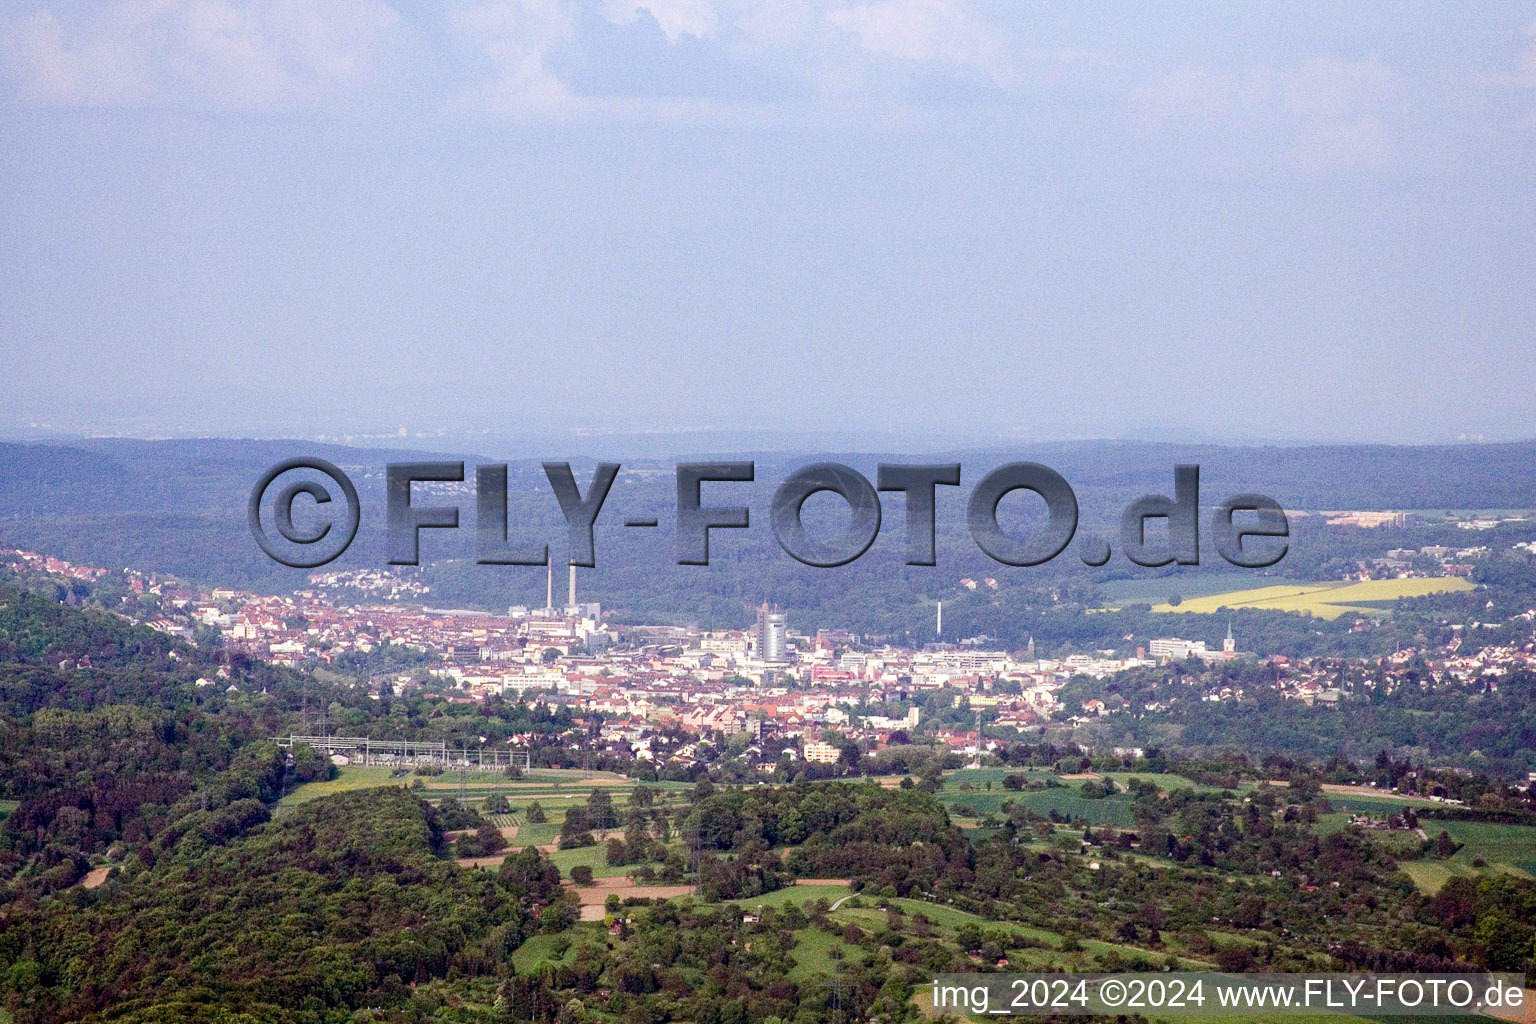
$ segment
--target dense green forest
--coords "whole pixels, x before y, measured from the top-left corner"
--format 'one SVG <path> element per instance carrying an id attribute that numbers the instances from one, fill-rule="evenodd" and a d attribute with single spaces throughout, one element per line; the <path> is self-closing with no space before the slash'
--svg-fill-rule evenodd
<path id="1" fill-rule="evenodd" d="M 1099 681 L 1080 676 L 1060 691 L 1070 707 L 1094 697 L 1140 708 L 1156 703 L 1165 710 L 1117 718 L 1085 727 L 1082 738 L 1096 746 L 1173 746 L 1192 751 L 1265 750 L 1321 761 L 1338 752 L 1363 761 L 1383 750 L 1400 751 L 1428 763 L 1455 763 L 1482 770 L 1497 769 L 1508 777 L 1521 777 L 1536 768 L 1536 677 L 1521 669 L 1471 686 L 1414 673 L 1403 686 L 1375 671 L 1340 662 L 1334 667 L 1332 682 L 1349 688 L 1354 698 L 1343 708 L 1310 705 L 1282 697 L 1273 686 L 1274 670 L 1251 663 L 1205 674 L 1198 689 L 1186 684 L 1177 673 L 1141 669 Z M 1243 689 L 1244 699 L 1205 701 L 1200 695 L 1222 686 Z"/>
<path id="2" fill-rule="evenodd" d="M 0 894 L 36 896 L 72 886 L 89 869 L 91 859 L 122 843 L 153 856 L 154 843 L 191 811 L 248 799 L 268 804 L 294 785 L 330 774 L 331 764 L 304 746 L 287 755 L 271 741 L 324 710 L 331 721 L 362 734 L 474 744 L 482 737 L 527 733 L 557 737 L 570 726 L 569 710 L 502 702 L 475 709 L 428 699 L 372 699 L 355 684 L 323 680 L 208 647 L 194 647 L 98 610 L 73 608 L 0 583 L 0 798 L 14 805 L 0 825 Z"/>
<path id="3" fill-rule="evenodd" d="M 442 836 L 433 807 L 399 789 L 345 795 L 313 802 L 270 824 L 260 804 L 239 799 L 217 810 L 192 814 L 152 863 L 138 859 L 89 899 L 56 900 L 20 916 L 0 933 L 0 960 L 6 961 L 15 1010 L 43 1019 L 69 1019 L 107 1008 L 139 1011 L 129 1019 L 155 1019 L 154 1005 L 173 998 L 184 1003 L 209 998 L 260 1016 L 263 1006 L 305 1010 L 378 1004 L 428 978 L 494 973 L 537 925 L 532 921 L 534 893 L 520 893 L 493 873 L 461 870 L 434 855 Z"/>

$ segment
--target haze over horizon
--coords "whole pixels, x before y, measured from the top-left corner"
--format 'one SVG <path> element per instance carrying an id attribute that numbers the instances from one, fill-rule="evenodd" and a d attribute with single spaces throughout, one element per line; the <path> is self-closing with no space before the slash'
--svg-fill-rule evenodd
<path id="1" fill-rule="evenodd" d="M 354 0 L 312 8 L 279 0 L 19 0 L 0 17 L 0 357 L 10 388 L 0 435 L 279 436 L 535 437 L 715 434 L 839 439 L 845 448 L 883 437 L 951 444 L 1110 437 L 1205 442 L 1429 442 L 1530 439 L 1536 371 L 1536 20 L 1515 4 L 1430 12 L 1363 3 L 1142 11 L 941 0 L 488 0 L 446 6 Z"/>

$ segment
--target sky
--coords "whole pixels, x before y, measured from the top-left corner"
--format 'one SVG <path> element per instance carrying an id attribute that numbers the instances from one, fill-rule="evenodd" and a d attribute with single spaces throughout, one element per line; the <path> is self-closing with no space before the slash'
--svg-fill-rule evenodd
<path id="1" fill-rule="evenodd" d="M 0 21 L 0 432 L 313 436 L 717 432 L 977 441 L 1086 438 L 1421 442 L 1536 438 L 1536 5 L 1351 3 L 1117 5 L 968 0 L 167 0 L 10 0 Z"/>

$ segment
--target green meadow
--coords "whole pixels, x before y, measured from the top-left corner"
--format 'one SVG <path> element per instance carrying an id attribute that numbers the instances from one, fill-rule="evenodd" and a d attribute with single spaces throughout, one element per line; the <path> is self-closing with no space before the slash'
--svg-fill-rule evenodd
<path id="1" fill-rule="evenodd" d="M 1419 822 L 1431 839 L 1443 829 L 1461 846 L 1449 859 L 1443 860 L 1431 856 L 1418 860 L 1400 862 L 1400 867 L 1422 892 L 1436 893 L 1451 877 L 1480 877 L 1496 874 L 1508 874 L 1527 878 L 1536 877 L 1536 828 L 1526 826 L 1450 821 L 1441 822 L 1425 818 Z"/>

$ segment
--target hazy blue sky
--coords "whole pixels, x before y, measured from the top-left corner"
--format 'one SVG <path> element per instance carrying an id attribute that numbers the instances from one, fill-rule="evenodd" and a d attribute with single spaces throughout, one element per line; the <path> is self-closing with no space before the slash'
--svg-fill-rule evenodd
<path id="1" fill-rule="evenodd" d="M 386 0 L 9 0 L 0 10 L 0 428 L 239 433 L 759 429 L 1018 438 L 1101 436 L 1417 440 L 1536 437 L 1536 4 L 1098 5 L 948 0 L 501 0 L 414 4 Z"/>

